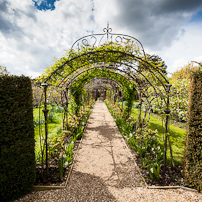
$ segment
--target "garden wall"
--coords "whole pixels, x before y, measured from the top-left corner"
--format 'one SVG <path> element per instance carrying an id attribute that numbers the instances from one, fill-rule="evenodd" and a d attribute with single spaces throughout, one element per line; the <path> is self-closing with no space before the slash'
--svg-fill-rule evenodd
<path id="1" fill-rule="evenodd" d="M 35 156 L 34 151 L 35 147 L 34 132 L 33 118 L 32 95 L 31 81 L 29 77 L 21 76 L 1 76 L 0 79 L 0 201 L 9 201 L 15 199 L 31 190 L 35 180 Z"/>
<path id="2" fill-rule="evenodd" d="M 188 110 L 187 131 L 186 142 L 185 153 L 184 170 L 185 178 L 189 186 L 190 186 L 197 189 L 198 191 L 202 192 L 202 72 L 200 71 L 195 71 L 197 72 L 193 72 L 191 80 L 189 87 L 189 101 Z"/>

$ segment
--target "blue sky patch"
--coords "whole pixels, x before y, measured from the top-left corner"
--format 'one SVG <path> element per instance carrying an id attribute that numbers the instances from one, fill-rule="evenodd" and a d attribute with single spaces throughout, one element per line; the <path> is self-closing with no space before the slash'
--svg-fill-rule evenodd
<path id="1" fill-rule="evenodd" d="M 192 22 L 197 22 L 202 21 L 202 10 L 200 11 L 194 15 L 193 15 L 191 20 L 189 21 Z"/>
<path id="2" fill-rule="evenodd" d="M 36 8 L 40 10 L 54 10 L 55 8 L 54 4 L 56 1 L 60 1 L 58 0 L 32 0 L 35 4 Z"/>

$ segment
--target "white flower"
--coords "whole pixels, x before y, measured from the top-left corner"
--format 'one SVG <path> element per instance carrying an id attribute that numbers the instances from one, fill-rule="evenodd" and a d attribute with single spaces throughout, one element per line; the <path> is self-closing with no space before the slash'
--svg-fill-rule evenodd
<path id="1" fill-rule="evenodd" d="M 158 146 L 157 149 L 160 150 L 160 146 Z"/>
<path id="2" fill-rule="evenodd" d="M 74 143 L 72 140 L 71 144 L 73 145 Z"/>
<path id="3" fill-rule="evenodd" d="M 67 167 L 69 163 L 67 162 L 66 161 L 63 165 L 63 167 Z"/>
<path id="4" fill-rule="evenodd" d="M 150 149 L 153 151 L 154 149 L 155 148 Z"/>
<path id="5" fill-rule="evenodd" d="M 131 138 L 133 136 L 131 132 L 129 135 Z"/>
<path id="6" fill-rule="evenodd" d="M 63 154 L 63 158 L 66 158 L 66 154 Z"/>
<path id="7" fill-rule="evenodd" d="M 145 149 L 145 147 L 142 147 L 142 149 Z"/>
<path id="8" fill-rule="evenodd" d="M 154 168 L 150 168 L 151 173 L 153 173 L 154 170 L 152 169 Z"/>

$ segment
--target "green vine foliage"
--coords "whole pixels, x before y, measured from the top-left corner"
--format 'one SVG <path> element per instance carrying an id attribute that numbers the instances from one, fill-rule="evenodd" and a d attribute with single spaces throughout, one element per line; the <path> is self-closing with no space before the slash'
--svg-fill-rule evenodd
<path id="1" fill-rule="evenodd" d="M 92 79 L 97 78 L 110 78 L 119 83 L 121 87 L 121 89 L 124 93 L 124 95 L 128 97 L 128 95 L 127 93 L 131 84 L 132 80 L 130 81 L 126 79 L 124 75 L 117 74 L 114 70 L 111 70 L 99 68 L 94 68 L 96 69 L 91 69 L 87 71 L 84 71 L 83 73 L 76 77 L 76 78 L 71 85 L 70 90 L 71 88 L 71 93 L 75 102 L 75 103 L 78 107 L 77 111 L 78 110 L 82 104 L 81 99 L 82 94 L 83 96 L 87 95 L 87 92 L 84 86 L 87 83 L 91 84 Z M 90 93 L 92 93 L 92 89 L 88 89 L 90 90 Z"/>
<path id="2" fill-rule="evenodd" d="M 128 87 L 128 91 L 126 93 L 126 106 L 124 115 L 125 119 L 128 119 L 130 116 L 133 104 L 133 102 L 135 98 L 136 94 L 137 96 L 137 90 L 136 92 L 135 85 L 133 84 Z"/>
<path id="3" fill-rule="evenodd" d="M 161 66 L 161 62 L 155 61 L 148 56 L 143 54 L 139 47 L 130 41 L 123 43 L 108 42 L 98 47 L 88 45 L 84 45 L 77 50 L 69 50 L 64 57 L 56 61 L 54 65 L 46 69 L 46 70 L 36 82 L 47 82 L 53 86 L 68 85 L 70 82 L 71 90 L 71 95 L 73 96 L 75 113 L 77 114 L 82 104 L 81 96 L 87 92 L 83 87 L 85 83 L 90 82 L 91 79 L 98 77 L 106 78 L 107 77 L 115 80 L 120 83 L 124 98 L 123 99 L 127 101 L 127 106 L 125 112 L 125 118 L 129 117 L 132 106 L 132 102 L 136 93 L 134 86 L 149 83 L 154 88 L 164 84 L 168 82 L 158 65 Z M 118 74 L 121 76 L 114 76 Z"/>
<path id="4" fill-rule="evenodd" d="M 133 80 L 130 80 L 126 79 L 125 75 L 116 74 L 114 70 L 103 69 L 101 68 L 95 68 L 97 69 L 92 69 L 85 72 L 76 78 L 74 82 L 71 86 L 71 90 L 74 92 L 77 92 L 76 95 L 75 99 L 77 99 L 77 104 L 80 105 L 79 100 L 82 100 L 78 97 L 82 95 L 81 94 L 85 92 L 84 86 L 87 82 L 91 82 L 92 79 L 97 78 L 110 78 L 116 81 L 120 84 L 120 89 L 123 93 L 124 97 L 124 99 L 126 102 L 126 107 L 124 110 L 124 116 L 126 120 L 130 115 L 134 99 L 137 92 L 135 88 L 135 84 Z"/>
<path id="5" fill-rule="evenodd" d="M 108 66 L 114 64 L 126 64 L 128 68 L 128 73 L 133 74 L 132 68 L 134 63 L 140 63 L 144 66 L 144 70 L 151 70 L 155 71 L 160 74 L 157 66 L 155 62 L 151 61 L 145 56 L 141 52 L 138 47 L 130 43 L 121 44 L 117 43 L 108 42 L 98 47 L 86 46 L 81 47 L 79 50 L 75 51 L 71 50 L 67 51 L 66 56 L 62 57 L 61 59 L 57 60 L 53 66 L 47 68 L 45 72 L 41 76 L 38 80 L 43 82 L 47 81 L 53 85 L 58 85 L 62 79 L 71 77 L 77 70 L 82 69 L 86 70 L 94 66 L 98 66 L 103 65 Z M 115 65 L 114 70 L 118 69 Z"/>
<path id="6" fill-rule="evenodd" d="M 67 51 L 66 55 L 60 59 L 56 61 L 54 65 L 46 69 L 46 70 L 36 82 L 42 82 L 46 81 L 51 85 L 61 86 L 59 85 L 67 83 L 70 81 L 71 85 L 71 93 L 74 99 L 76 105 L 75 109 L 77 114 L 81 104 L 81 97 L 85 90 L 83 88 L 85 83 L 89 82 L 92 79 L 98 77 L 106 77 L 114 79 L 122 85 L 122 90 L 124 97 L 124 99 L 128 101 L 127 114 L 129 115 L 132 104 L 132 100 L 135 94 L 135 89 L 128 86 L 132 84 L 132 86 L 137 85 L 137 82 L 149 82 L 154 84 L 152 87 L 156 84 L 161 85 L 168 82 L 162 73 L 162 71 L 159 67 L 160 63 L 158 61 L 154 61 L 148 56 L 143 54 L 139 47 L 130 41 L 124 43 L 120 43 L 108 42 L 98 47 L 88 45 L 84 45 L 77 50 L 71 50 Z M 115 74 L 122 75 L 115 78 Z"/>
<path id="7" fill-rule="evenodd" d="M 74 113 L 77 115 L 78 115 L 78 113 L 80 109 L 80 108 L 82 105 L 82 101 L 81 97 L 83 89 L 81 88 L 79 88 L 75 86 L 74 85 L 71 89 L 71 94 L 73 99 L 72 100 L 73 104 L 72 102 L 73 112 Z"/>

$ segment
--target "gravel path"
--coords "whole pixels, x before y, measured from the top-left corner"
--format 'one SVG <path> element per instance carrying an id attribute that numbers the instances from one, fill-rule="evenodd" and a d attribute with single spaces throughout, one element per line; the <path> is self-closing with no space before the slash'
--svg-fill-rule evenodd
<path id="1" fill-rule="evenodd" d="M 175 190 L 167 190 L 147 189 L 140 174 L 137 166 L 135 162 L 135 156 L 132 155 L 124 140 L 118 130 L 113 119 L 104 103 L 100 101 L 97 101 L 89 118 L 86 131 L 76 157 L 74 167 L 66 189 L 47 191 L 33 192 L 16 201 L 71 201 L 79 202 L 82 201 L 121 201 L 125 202 L 134 201 L 170 201 L 177 201 L 175 202 L 184 201 L 202 201 L 202 194 L 191 192 L 179 189 Z"/>

